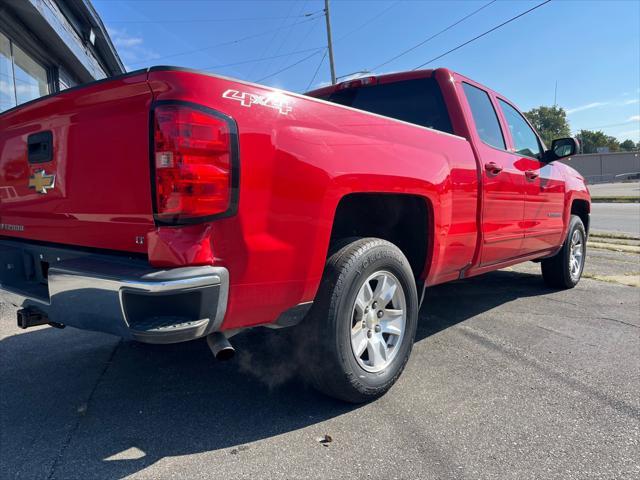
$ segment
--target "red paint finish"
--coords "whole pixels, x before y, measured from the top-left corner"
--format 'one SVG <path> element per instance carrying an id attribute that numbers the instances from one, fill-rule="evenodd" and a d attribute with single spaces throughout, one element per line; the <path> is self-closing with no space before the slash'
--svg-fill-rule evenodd
<path id="1" fill-rule="evenodd" d="M 62 244 L 146 253 L 146 246 L 136 244 L 136 236 L 145 236 L 153 226 L 148 154 L 148 114 L 152 97 L 144 73 L 93 85 L 44 98 L 0 115 L 0 223 L 25 226 L 22 232 L 0 231 L 2 235 Z M 48 130 L 53 134 L 53 160 L 45 163 L 27 163 L 27 139 L 30 134 Z M 39 170 L 55 175 L 55 186 L 43 195 L 28 187 L 30 176 Z"/>
<path id="2" fill-rule="evenodd" d="M 389 193 L 421 197 L 429 211 L 429 253 L 422 277 L 430 285 L 475 274 L 557 249 L 567 227 L 571 201 L 590 198 L 583 181 L 573 170 L 559 163 L 548 165 L 512 154 L 509 136 L 505 151 L 481 143 L 460 83 L 468 80 L 444 69 L 379 76 L 380 83 L 432 76 L 439 82 L 456 136 L 271 88 L 188 71 L 159 69 L 53 96 L 0 115 L 0 161 L 1 223 L 25 226 L 24 231 L 1 230 L 2 235 L 64 244 L 145 253 L 156 268 L 211 264 L 225 266 L 230 272 L 229 300 L 223 330 L 271 322 L 288 308 L 314 299 L 324 267 L 335 211 L 341 199 L 353 193 Z M 149 115 L 153 102 L 166 100 L 194 103 L 231 117 L 237 126 L 239 150 L 239 193 L 235 215 L 188 226 L 154 226 L 149 151 Z M 26 162 L 26 136 L 42 130 L 53 130 L 55 161 L 39 166 Z M 46 194 L 37 194 L 26 185 L 37 167 L 56 174 L 56 186 Z M 500 165 L 503 171 L 494 177 L 483 166 L 490 161 Z M 525 183 L 525 169 L 540 172 L 537 181 Z M 562 217 L 543 215 L 561 209 Z M 332 86 L 310 95 L 328 94 Z M 136 236 L 146 239 L 142 245 L 136 243 Z M 503 132 L 509 129 L 500 115 Z M 487 89 L 494 103 L 497 95 Z"/>

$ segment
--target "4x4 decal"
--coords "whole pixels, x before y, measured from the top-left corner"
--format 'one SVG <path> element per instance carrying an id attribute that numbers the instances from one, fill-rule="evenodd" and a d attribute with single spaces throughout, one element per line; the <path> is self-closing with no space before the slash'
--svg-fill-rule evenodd
<path id="1" fill-rule="evenodd" d="M 275 93 L 264 96 L 232 89 L 228 89 L 222 95 L 222 97 L 228 99 L 237 101 L 244 107 L 250 107 L 253 105 L 258 105 L 278 110 L 280 114 L 286 115 L 293 110 L 285 96 L 279 93 Z"/>

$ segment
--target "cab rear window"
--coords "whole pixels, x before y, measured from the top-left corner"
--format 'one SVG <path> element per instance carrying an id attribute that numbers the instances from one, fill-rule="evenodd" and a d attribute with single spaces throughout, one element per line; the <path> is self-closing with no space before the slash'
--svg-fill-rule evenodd
<path id="1" fill-rule="evenodd" d="M 338 90 L 329 95 L 321 98 L 328 101 L 396 119 L 448 133 L 453 133 L 450 119 L 437 81 L 431 77 L 418 79 Z"/>

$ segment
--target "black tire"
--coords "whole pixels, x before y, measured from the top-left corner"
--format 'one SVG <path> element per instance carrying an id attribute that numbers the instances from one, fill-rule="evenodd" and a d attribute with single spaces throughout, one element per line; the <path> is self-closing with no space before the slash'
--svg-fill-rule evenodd
<path id="1" fill-rule="evenodd" d="M 326 395 L 352 403 L 367 402 L 379 397 L 388 391 L 401 374 L 411 353 L 418 321 L 418 301 L 415 281 L 408 260 L 396 246 L 384 240 L 375 238 L 357 239 L 343 246 L 329 256 L 317 295 L 311 310 L 297 330 L 305 353 L 300 358 L 302 371 L 315 388 Z M 391 273 L 403 291 L 406 313 L 403 333 L 393 347 L 397 349 L 382 371 L 368 372 L 359 364 L 351 345 L 351 337 L 354 319 L 353 309 L 357 294 L 366 281 L 377 272 Z M 386 312 L 386 305 L 381 307 Z"/>
<path id="2" fill-rule="evenodd" d="M 567 236 L 560 251 L 554 256 L 541 261 L 541 269 L 544 282 L 551 288 L 560 289 L 569 289 L 575 287 L 578 283 L 581 277 L 584 267 L 586 255 L 586 248 L 587 234 L 581 218 L 573 214 L 571 217 Z M 576 275 L 571 273 L 571 244 L 574 234 L 578 235 L 582 243 L 582 255 L 580 261 L 580 265 Z"/>

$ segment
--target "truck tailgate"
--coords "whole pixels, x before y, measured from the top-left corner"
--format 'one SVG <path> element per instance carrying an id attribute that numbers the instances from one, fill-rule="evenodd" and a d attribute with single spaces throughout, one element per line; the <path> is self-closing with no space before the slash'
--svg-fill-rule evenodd
<path id="1" fill-rule="evenodd" d="M 154 226 L 153 217 L 149 152 L 149 113 L 152 96 L 146 80 L 146 71 L 91 84 L 37 100 L 0 115 L 0 235 L 52 243 L 146 253 L 145 236 Z"/>

